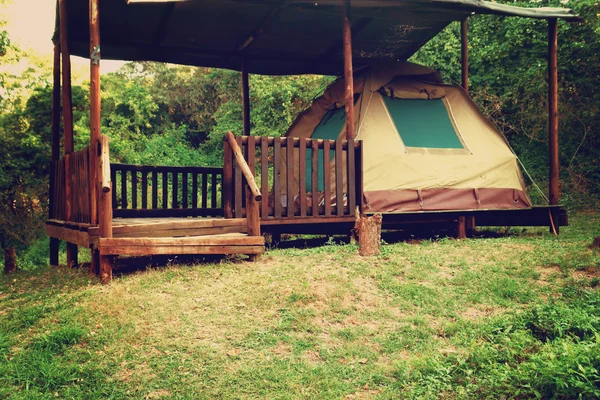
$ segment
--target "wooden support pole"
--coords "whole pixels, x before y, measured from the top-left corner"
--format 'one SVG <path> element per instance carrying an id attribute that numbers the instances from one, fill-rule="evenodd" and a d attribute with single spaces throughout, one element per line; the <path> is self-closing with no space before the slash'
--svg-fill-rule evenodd
<path id="1" fill-rule="evenodd" d="M 462 84 L 463 89 L 467 92 L 469 91 L 469 75 L 468 42 L 468 20 L 463 20 L 465 21 L 461 21 L 461 62 L 462 72 L 461 76 Z"/>
<path id="2" fill-rule="evenodd" d="M 242 61 L 241 75 L 242 91 L 242 97 L 243 119 L 243 135 L 250 136 L 251 131 L 250 122 L 250 105 L 249 82 L 249 75 L 247 70 L 245 61 Z"/>
<path id="3" fill-rule="evenodd" d="M 351 4 L 351 0 L 344 0 L 344 3 L 342 7 L 343 25 L 343 48 L 344 68 L 345 90 L 345 102 L 346 124 L 346 136 L 347 140 L 353 140 L 355 135 L 354 116 L 354 92 L 353 75 L 352 52 L 352 39 L 350 18 Z"/>
<path id="4" fill-rule="evenodd" d="M 60 63 L 60 44 L 55 42 L 54 47 L 53 82 L 52 113 L 51 166 L 49 188 L 49 218 L 55 218 L 54 212 L 56 207 L 55 190 L 56 185 L 55 178 L 55 170 L 60 157 L 60 129 L 61 107 L 60 103 L 61 99 L 61 93 L 60 76 L 61 72 Z M 58 266 L 59 262 L 59 239 L 50 237 L 50 266 Z"/>
<path id="5" fill-rule="evenodd" d="M 100 135 L 100 157 L 98 190 L 99 198 L 98 208 L 99 232 L 101 238 L 113 238 L 112 220 L 113 218 L 112 209 L 112 186 L 110 170 L 109 143 L 108 136 Z M 112 256 L 99 255 L 99 267 L 102 284 L 108 284 L 112 279 Z"/>
<path id="6" fill-rule="evenodd" d="M 558 38 L 558 28 L 557 19 L 548 19 L 548 81 L 549 85 L 548 100 L 549 134 L 549 201 L 550 205 L 558 205 L 559 201 L 559 151 L 558 128 L 558 81 L 557 60 Z M 558 212 L 553 214 L 554 220 L 558 221 Z M 556 228 L 558 232 L 558 223 Z"/>
<path id="7" fill-rule="evenodd" d="M 72 97 L 71 80 L 71 70 L 70 55 L 68 43 L 68 26 L 67 7 L 66 0 L 59 0 L 60 41 L 60 45 L 62 58 L 62 94 L 63 116 L 64 142 L 64 150 L 65 156 L 74 152 L 73 130 Z M 70 205 L 71 199 L 71 177 L 70 173 L 65 173 L 65 179 L 66 217 L 67 221 L 71 219 L 71 209 Z M 76 244 L 67 243 L 67 267 L 77 267 L 78 249 Z"/>
<path id="8" fill-rule="evenodd" d="M 98 224 L 98 205 L 100 201 L 98 190 L 98 173 L 100 161 L 98 155 L 98 148 L 100 144 L 100 120 L 101 116 L 100 77 L 100 42 L 98 0 L 89 0 L 89 7 L 90 53 L 90 159 L 90 196 L 89 200 L 90 206 L 90 221 L 92 225 Z M 100 257 L 97 249 L 92 249 L 91 259 L 93 271 L 100 271 Z"/>
<path id="9" fill-rule="evenodd" d="M 233 218 L 233 153 L 231 147 L 227 138 L 226 138 L 224 142 L 224 162 L 222 186 L 222 193 L 224 213 L 224 218 Z"/>

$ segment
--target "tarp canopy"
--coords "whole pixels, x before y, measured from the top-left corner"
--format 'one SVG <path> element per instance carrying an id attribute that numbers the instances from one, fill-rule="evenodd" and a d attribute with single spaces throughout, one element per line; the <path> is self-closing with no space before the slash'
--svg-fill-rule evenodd
<path id="1" fill-rule="evenodd" d="M 239 70 L 244 59 L 249 73 L 285 75 L 311 73 L 338 76 L 342 71 L 342 35 L 341 0 L 183 0 L 177 1 L 141 0 L 103 0 L 99 2 L 102 58 L 137 61 L 155 61 Z M 353 63 L 356 68 L 381 60 L 406 60 L 452 21 L 463 20 L 473 14 L 490 14 L 539 18 L 561 18 L 574 21 L 579 18 L 572 10 L 553 8 L 523 8 L 476 0 L 352 0 Z M 67 4 L 69 45 L 71 54 L 89 58 L 89 0 L 64 0 Z"/>

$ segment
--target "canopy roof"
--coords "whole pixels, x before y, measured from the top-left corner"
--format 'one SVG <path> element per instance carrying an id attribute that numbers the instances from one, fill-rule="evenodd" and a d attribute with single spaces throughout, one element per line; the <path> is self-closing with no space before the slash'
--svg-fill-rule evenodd
<path id="1" fill-rule="evenodd" d="M 137 61 L 155 61 L 239 70 L 243 58 L 250 73 L 287 75 L 308 73 L 338 75 L 342 72 L 342 35 L 341 0 L 180 0 L 176 1 L 154 0 L 101 0 L 100 5 L 101 58 Z M 572 10 L 552 8 L 522 8 L 478 0 L 352 0 L 353 59 L 355 68 L 383 59 L 406 60 L 452 21 L 462 20 L 473 14 L 490 14 L 539 18 L 561 18 L 574 21 L 579 18 Z M 74 55 L 89 57 L 89 0 L 66 0 L 67 8 L 70 52 Z"/>

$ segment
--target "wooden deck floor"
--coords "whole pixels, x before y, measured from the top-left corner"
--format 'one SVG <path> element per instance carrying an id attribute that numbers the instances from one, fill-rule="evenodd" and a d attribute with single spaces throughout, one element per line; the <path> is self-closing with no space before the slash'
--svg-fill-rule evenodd
<path id="1" fill-rule="evenodd" d="M 113 218 L 113 238 L 140 237 L 182 237 L 197 236 L 216 235 L 234 233 L 246 233 L 247 229 L 246 218 L 235 219 L 213 218 Z"/>

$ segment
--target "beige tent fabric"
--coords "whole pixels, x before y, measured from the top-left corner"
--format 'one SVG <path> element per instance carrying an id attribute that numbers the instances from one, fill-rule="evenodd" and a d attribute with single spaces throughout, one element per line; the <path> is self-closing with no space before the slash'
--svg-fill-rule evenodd
<path id="1" fill-rule="evenodd" d="M 370 195 L 377 198 L 376 205 L 371 211 L 412 211 L 427 208 L 427 203 L 439 210 L 440 204 L 422 199 L 407 209 L 406 197 L 412 190 L 416 199 L 424 193 L 434 194 L 439 198 L 459 198 L 455 196 L 439 197 L 440 189 L 453 190 L 463 196 L 461 201 L 453 202 L 459 209 L 485 207 L 469 190 L 488 189 L 486 197 L 490 208 L 519 208 L 531 206 L 517 161 L 502 135 L 481 113 L 462 88 L 441 83 L 439 73 L 426 67 L 408 63 L 395 63 L 394 65 L 374 66 L 359 72 L 355 92 L 361 94 L 356 112 L 357 139 L 363 141 L 364 160 L 363 165 L 365 199 L 368 207 Z M 434 98 L 443 100 L 452 124 L 465 149 L 447 149 L 406 147 L 385 105 L 381 92 L 399 98 L 420 99 L 424 102 Z M 329 108 L 343 106 L 344 93 L 343 80 L 338 80 L 327 89 L 322 97 L 316 100 L 310 108 L 300 115 L 288 132 L 286 136 L 309 137 Z M 345 129 L 341 130 L 339 137 L 345 138 Z M 298 177 L 297 164 L 293 175 Z M 296 178 L 295 187 L 297 192 L 298 183 Z M 285 171 L 285 161 L 281 164 Z"/>

